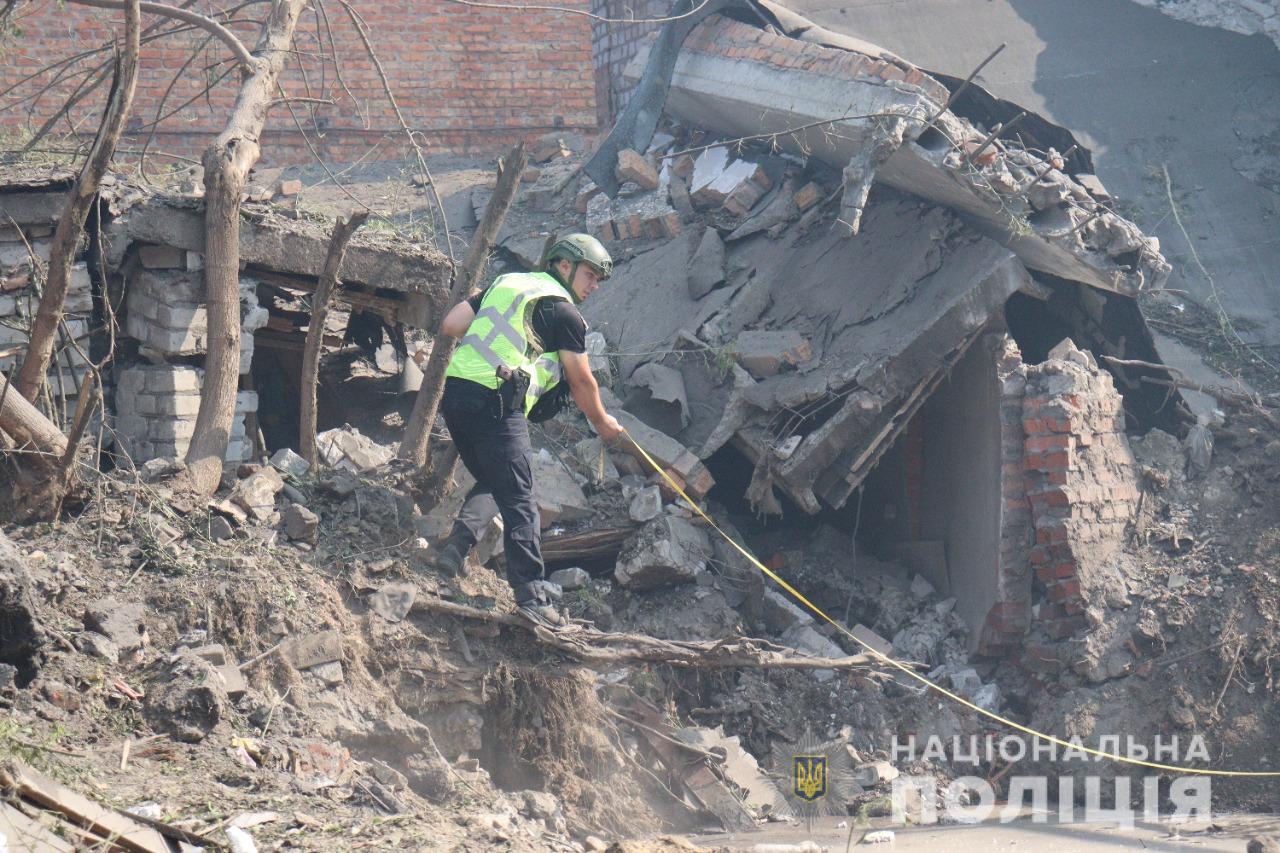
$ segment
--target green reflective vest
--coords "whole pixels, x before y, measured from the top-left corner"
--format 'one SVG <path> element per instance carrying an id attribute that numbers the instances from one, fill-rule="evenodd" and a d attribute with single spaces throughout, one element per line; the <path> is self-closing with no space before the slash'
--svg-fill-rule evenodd
<path id="1" fill-rule="evenodd" d="M 525 413 L 529 412 L 541 396 L 560 382 L 563 374 L 557 351 L 540 352 L 534 344 L 530 323 L 536 301 L 547 298 L 570 301 L 570 294 L 554 277 L 546 273 L 518 273 L 499 276 L 486 292 L 480 308 L 451 359 L 445 375 L 472 381 L 489 388 L 497 388 L 501 381 L 495 371 L 503 365 L 524 371 L 531 377 L 525 399 Z"/>

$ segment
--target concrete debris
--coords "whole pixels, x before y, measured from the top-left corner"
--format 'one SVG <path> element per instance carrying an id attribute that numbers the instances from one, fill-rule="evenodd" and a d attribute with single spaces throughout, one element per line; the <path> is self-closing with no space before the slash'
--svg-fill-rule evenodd
<path id="1" fill-rule="evenodd" d="M 711 543 L 703 531 L 683 519 L 665 515 L 646 524 L 626 542 L 615 566 L 614 577 L 620 586 L 634 590 L 646 590 L 669 585 L 692 582 L 706 567 L 706 558 L 713 553 Z"/>
<path id="2" fill-rule="evenodd" d="M 536 163 L 544 163 L 558 158 L 569 157 L 572 153 L 562 137 L 554 133 L 549 133 L 540 137 L 531 144 L 529 151 L 529 159 Z"/>
<path id="3" fill-rule="evenodd" d="M 894 832 L 890 830 L 876 830 L 865 834 L 860 843 L 867 844 L 894 843 L 896 837 Z"/>
<path id="4" fill-rule="evenodd" d="M 369 607 L 380 616 L 390 622 L 398 622 L 405 618 L 411 610 L 418 591 L 417 586 L 411 583 L 403 582 L 393 582 L 382 585 L 376 592 L 369 596 L 368 603 Z"/>
<path id="5" fill-rule="evenodd" d="M 703 208 L 713 208 L 722 207 L 733 216 L 744 217 L 768 190 L 772 188 L 772 183 L 764 169 L 757 164 L 746 160 L 732 160 L 726 147 L 715 147 L 702 152 L 695 161 L 689 187 L 691 198 L 696 206 Z"/>
<path id="6" fill-rule="evenodd" d="M 855 781 L 866 787 L 873 787 L 884 783 L 888 783 L 899 777 L 900 773 L 899 768 L 887 761 L 880 760 L 860 765 L 855 768 Z"/>
<path id="7" fill-rule="evenodd" d="M 87 607 L 82 620 L 86 628 L 109 639 L 119 652 L 128 653 L 143 647 L 149 642 L 145 622 L 146 609 L 143 604 L 136 602 L 123 602 L 113 598 L 107 598 L 93 602 Z"/>
<path id="8" fill-rule="evenodd" d="M 86 654 L 112 664 L 118 662 L 120 649 L 109 637 L 94 631 L 85 631 L 75 635 L 74 642 L 77 649 Z"/>
<path id="9" fill-rule="evenodd" d="M 281 472 L 299 479 L 305 476 L 311 464 L 290 448 L 285 447 L 275 452 L 270 459 L 271 465 Z"/>
<path id="10" fill-rule="evenodd" d="M 603 194 L 596 195 L 588 201 L 586 219 L 588 231 L 605 241 L 640 239 L 668 239 L 679 235 L 683 227 L 679 216 L 669 203 L 666 190 L 660 185 L 656 190 L 635 196 L 611 199 Z"/>
<path id="11" fill-rule="evenodd" d="M 673 733 L 677 740 L 724 757 L 720 769 L 727 780 L 744 792 L 743 804 L 756 815 L 777 814 L 784 810 L 785 802 L 776 785 L 760 768 L 755 757 L 743 748 L 738 736 L 726 736 L 721 726 L 713 728 L 689 727 L 678 729 Z"/>
<path id="12" fill-rule="evenodd" d="M 662 432 L 651 427 L 625 410 L 618 399 L 608 389 L 603 389 L 601 395 L 606 409 L 617 416 L 620 422 L 636 442 L 660 465 L 683 481 L 689 495 L 695 499 L 702 499 L 716 482 L 698 456 L 674 439 Z M 652 472 L 647 463 L 628 442 L 618 449 L 623 452 L 634 456 L 647 474 Z"/>
<path id="13" fill-rule="evenodd" d="M 194 656 L 182 655 L 163 678 L 152 684 L 146 694 L 144 713 L 149 723 L 156 731 L 165 733 L 182 742 L 196 743 L 206 738 L 227 715 L 229 697 L 224 680 L 212 664 Z"/>
<path id="14" fill-rule="evenodd" d="M 663 503 L 661 492 L 657 486 L 649 486 L 637 491 L 630 503 L 628 512 L 631 520 L 642 523 L 652 520 L 662 513 Z"/>
<path id="15" fill-rule="evenodd" d="M 798 366 L 808 361 L 813 355 L 809 342 L 798 332 L 793 330 L 748 330 L 740 333 L 736 338 L 735 347 L 738 362 L 753 376 L 759 379 L 774 376 L 784 369 Z"/>
<path id="16" fill-rule="evenodd" d="M 681 426 L 687 426 L 690 420 L 689 405 L 684 378 L 680 371 L 655 362 L 648 362 L 635 370 L 629 380 L 634 386 L 647 388 L 653 400 L 671 404 L 678 408 L 678 415 Z"/>
<path id="17" fill-rule="evenodd" d="M 709 227 L 704 230 L 692 257 L 689 261 L 687 279 L 689 296 L 696 300 L 700 299 L 724 282 L 726 254 L 724 243 L 716 229 Z"/>
<path id="18" fill-rule="evenodd" d="M 828 658 L 838 658 L 846 656 L 844 650 L 837 644 L 817 631 L 811 622 L 796 625 L 781 634 L 779 639 L 784 644 L 815 657 Z M 816 680 L 825 682 L 834 677 L 835 673 L 831 670 L 814 670 L 814 676 Z"/>
<path id="19" fill-rule="evenodd" d="M 584 588 L 590 583 L 591 577 L 585 570 L 579 567 L 571 567 L 552 572 L 547 579 L 551 582 L 558 585 L 565 591 L 572 591 Z"/>
<path id="20" fill-rule="evenodd" d="M 573 446 L 573 453 L 575 457 L 589 473 L 592 482 L 598 484 L 606 483 L 617 480 L 621 476 L 608 449 L 602 440 L 597 437 L 584 439 Z"/>
<path id="21" fill-rule="evenodd" d="M 317 665 L 341 660 L 343 647 L 342 634 L 336 630 L 328 630 L 319 633 L 294 637 L 289 640 L 282 649 L 283 656 L 297 669 L 308 669 Z"/>
<path id="22" fill-rule="evenodd" d="M 354 473 L 361 473 L 373 470 L 389 462 L 395 456 L 395 448 L 378 444 L 353 427 L 346 426 L 316 434 L 316 447 L 322 461 L 330 467 L 343 468 Z"/>
<path id="23" fill-rule="evenodd" d="M 320 521 L 319 516 L 306 507 L 299 504 L 291 504 L 281 514 L 281 523 L 286 535 L 290 540 L 312 543 L 316 542 Z"/>
<path id="24" fill-rule="evenodd" d="M 913 595 L 918 599 L 922 600 L 936 594 L 936 590 L 933 585 L 922 575 L 915 575 L 912 579 L 910 589 Z"/>
<path id="25" fill-rule="evenodd" d="M 554 523 L 560 523 L 587 518 L 592 514 L 592 506 L 578 483 L 562 461 L 544 450 L 530 456 L 535 498 L 544 529 Z"/>
<path id="26" fill-rule="evenodd" d="M 284 481 L 273 467 L 265 467 L 258 470 L 236 484 L 231 493 L 230 500 L 241 507 L 257 520 L 265 520 L 271 517 L 275 510 L 276 496 L 284 486 Z"/>

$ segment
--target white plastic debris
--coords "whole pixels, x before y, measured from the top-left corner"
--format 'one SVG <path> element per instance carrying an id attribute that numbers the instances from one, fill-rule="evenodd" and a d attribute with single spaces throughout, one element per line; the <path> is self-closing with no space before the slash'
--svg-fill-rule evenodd
<path id="1" fill-rule="evenodd" d="M 163 809 L 159 804 L 152 802 L 146 802 L 130 807 L 126 809 L 127 813 L 140 817 L 153 820 L 160 820 L 163 816 Z"/>
<path id="2" fill-rule="evenodd" d="M 255 842 L 250 834 L 243 829 L 234 826 L 230 826 L 225 829 L 225 833 L 229 841 L 232 853 L 258 853 L 258 849 Z"/>
<path id="3" fill-rule="evenodd" d="M 882 830 L 869 833 L 863 838 L 863 843 L 868 844 L 891 843 L 895 841 L 895 832 L 888 830 Z"/>

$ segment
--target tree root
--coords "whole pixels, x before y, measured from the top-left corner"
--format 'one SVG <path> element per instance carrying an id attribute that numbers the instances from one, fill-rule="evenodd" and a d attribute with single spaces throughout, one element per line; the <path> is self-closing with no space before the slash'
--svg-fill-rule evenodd
<path id="1" fill-rule="evenodd" d="M 685 667 L 718 668 L 764 668 L 818 670 L 865 670 L 872 674 L 876 668 L 874 656 L 862 654 L 839 658 L 810 657 L 763 639 L 743 637 L 728 638 L 716 641 L 683 641 L 658 639 L 647 635 L 604 632 L 578 624 L 555 630 L 533 625 L 515 614 L 480 609 L 428 596 L 420 596 L 414 603 L 412 612 L 440 614 L 487 623 L 517 627 L 532 633 L 538 641 L 590 664 L 608 665 L 631 661 L 645 661 Z"/>

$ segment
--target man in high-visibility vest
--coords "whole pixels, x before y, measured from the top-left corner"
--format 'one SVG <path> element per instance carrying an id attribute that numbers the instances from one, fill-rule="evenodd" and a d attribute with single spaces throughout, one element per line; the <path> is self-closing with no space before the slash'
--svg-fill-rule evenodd
<path id="1" fill-rule="evenodd" d="M 453 576 L 460 574 L 466 557 L 496 508 L 504 521 L 504 549 L 508 580 L 514 590 L 518 611 L 536 624 L 557 625 L 563 622 L 544 579 L 539 512 L 533 496 L 528 421 L 549 418 L 570 394 L 600 437 L 609 443 L 623 435 L 619 422 L 605 411 L 585 351 L 586 323 L 577 307 L 612 274 L 612 260 L 601 242 L 585 234 L 569 234 L 548 249 L 545 272 L 500 275 L 488 289 L 451 308 L 440 327 L 443 333 L 462 339 L 449 364 L 440 408 L 461 461 L 477 481 L 435 563 Z"/>

